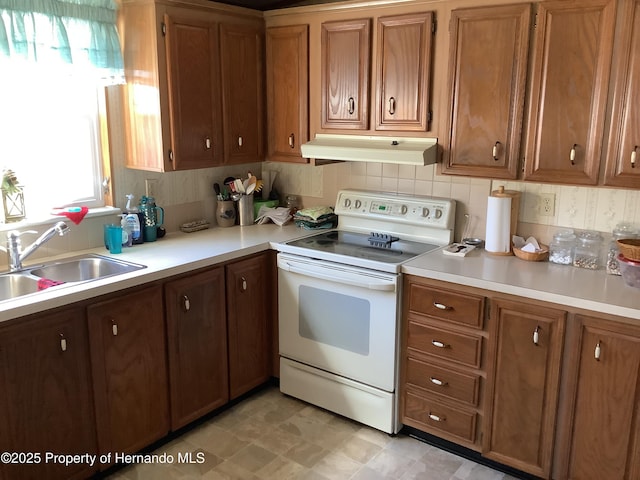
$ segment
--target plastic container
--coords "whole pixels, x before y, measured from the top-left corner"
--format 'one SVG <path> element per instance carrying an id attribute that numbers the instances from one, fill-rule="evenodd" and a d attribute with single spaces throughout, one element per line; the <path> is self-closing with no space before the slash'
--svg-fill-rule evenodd
<path id="1" fill-rule="evenodd" d="M 608 274 L 621 275 L 617 258 L 620 252 L 621 254 L 619 245 L 617 241 L 624 239 L 634 239 L 638 236 L 635 227 L 629 223 L 619 223 L 613 230 L 607 255 L 606 270 Z"/>
<path id="2" fill-rule="evenodd" d="M 619 268 L 623 279 L 626 284 L 632 287 L 640 288 L 640 262 L 637 262 L 626 259 L 622 254 L 619 254 L 617 258 L 619 264 Z"/>
<path id="3" fill-rule="evenodd" d="M 592 269 L 595 270 L 601 268 L 601 257 L 603 242 L 603 238 L 598 232 L 592 231 L 586 231 L 580 233 L 577 237 L 575 252 L 574 256 L 573 265 L 580 268 Z"/>
<path id="4" fill-rule="evenodd" d="M 571 229 L 557 231 L 554 235 L 553 239 L 549 247 L 549 262 L 564 265 L 573 265 L 576 243 L 576 237 L 572 229 Z"/>

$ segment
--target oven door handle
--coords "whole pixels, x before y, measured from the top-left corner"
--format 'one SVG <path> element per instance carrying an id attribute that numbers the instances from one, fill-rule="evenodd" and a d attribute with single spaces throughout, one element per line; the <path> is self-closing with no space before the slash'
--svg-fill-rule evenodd
<path id="1" fill-rule="evenodd" d="M 321 269 L 309 268 L 305 268 L 286 262 L 279 262 L 279 267 L 289 272 L 314 278 L 318 278 L 331 281 L 371 290 L 384 291 L 396 291 L 396 283 L 382 280 L 377 283 L 373 277 L 371 282 L 363 281 L 365 277 L 357 275 L 352 275 L 347 272 L 332 271 L 331 273 L 326 273 Z"/>

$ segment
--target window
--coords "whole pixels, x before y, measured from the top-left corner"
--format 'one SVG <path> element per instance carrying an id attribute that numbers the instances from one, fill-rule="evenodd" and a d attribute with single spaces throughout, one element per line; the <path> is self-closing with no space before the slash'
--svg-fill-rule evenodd
<path id="1" fill-rule="evenodd" d="M 0 68 L 4 74 L 0 76 L 0 143 L 1 166 L 13 170 L 24 188 L 25 204 L 28 218 L 46 216 L 52 208 L 71 205 L 104 206 L 102 183 L 102 145 L 100 135 L 100 119 L 103 88 L 82 77 L 56 67 L 48 69 L 24 62 L 0 59 Z"/>

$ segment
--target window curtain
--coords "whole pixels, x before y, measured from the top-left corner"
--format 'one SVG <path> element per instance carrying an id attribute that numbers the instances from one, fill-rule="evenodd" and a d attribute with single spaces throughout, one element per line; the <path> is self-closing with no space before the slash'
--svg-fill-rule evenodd
<path id="1" fill-rule="evenodd" d="M 124 83 L 123 64 L 118 34 L 116 26 L 117 14 L 117 6 L 114 0 L 0 0 L 0 58 L 6 57 L 12 60 L 24 60 L 41 65 L 70 67 L 71 71 L 90 75 L 107 84 Z"/>

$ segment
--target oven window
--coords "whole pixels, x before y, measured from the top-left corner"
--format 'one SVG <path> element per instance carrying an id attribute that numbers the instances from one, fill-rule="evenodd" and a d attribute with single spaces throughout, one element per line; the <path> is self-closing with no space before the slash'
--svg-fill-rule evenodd
<path id="1" fill-rule="evenodd" d="M 363 355 L 369 355 L 370 323 L 370 304 L 369 300 L 304 285 L 300 285 L 299 290 L 299 333 L 301 337 Z"/>

